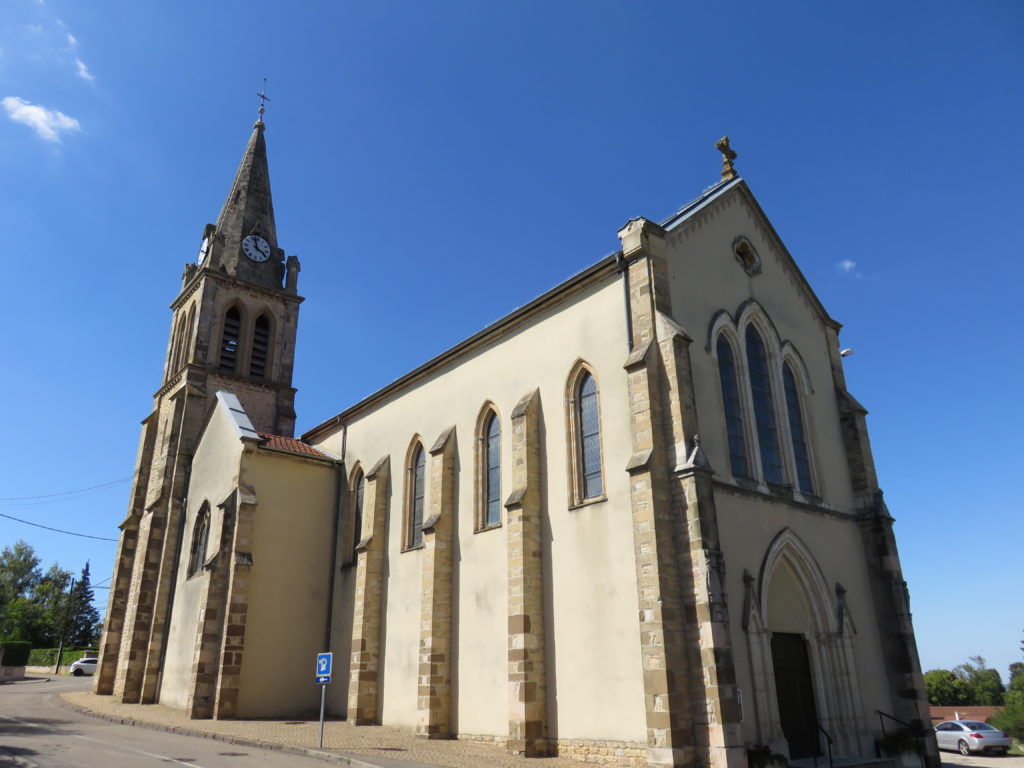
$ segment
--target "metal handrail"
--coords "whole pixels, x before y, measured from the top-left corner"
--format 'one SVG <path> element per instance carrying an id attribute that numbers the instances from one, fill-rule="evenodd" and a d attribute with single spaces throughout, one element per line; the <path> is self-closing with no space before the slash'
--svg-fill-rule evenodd
<path id="1" fill-rule="evenodd" d="M 891 720 L 903 726 L 908 729 L 913 729 L 912 725 L 876 708 L 875 713 L 879 716 L 880 724 L 883 736 L 886 735 L 884 718 Z"/>
<path id="2" fill-rule="evenodd" d="M 815 721 L 816 727 L 821 733 L 825 735 L 826 741 L 829 768 L 833 768 L 833 758 L 832 749 L 833 739 L 827 730 L 823 728 L 819 722 Z M 815 766 L 817 766 L 817 756 L 815 756 Z"/>
<path id="3" fill-rule="evenodd" d="M 907 729 L 908 735 L 922 742 L 921 747 L 918 751 L 919 758 L 922 768 L 926 768 L 925 757 L 926 748 L 924 743 L 927 733 L 919 733 L 916 727 L 886 712 L 876 709 L 875 712 L 879 717 L 880 725 L 883 738 L 886 736 L 885 719 L 891 720 Z"/>

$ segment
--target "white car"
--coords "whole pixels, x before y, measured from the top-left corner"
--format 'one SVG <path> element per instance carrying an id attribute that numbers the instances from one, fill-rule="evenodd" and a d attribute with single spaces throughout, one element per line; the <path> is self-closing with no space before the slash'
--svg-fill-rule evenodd
<path id="1" fill-rule="evenodd" d="M 71 664 L 70 671 L 73 676 L 94 675 L 98 659 L 93 657 L 84 657 Z"/>
<path id="2" fill-rule="evenodd" d="M 965 756 L 977 752 L 995 752 L 1005 755 L 1013 743 L 1005 733 L 984 722 L 968 720 L 956 720 L 940 723 L 934 727 L 938 748 L 943 749 L 956 750 Z"/>

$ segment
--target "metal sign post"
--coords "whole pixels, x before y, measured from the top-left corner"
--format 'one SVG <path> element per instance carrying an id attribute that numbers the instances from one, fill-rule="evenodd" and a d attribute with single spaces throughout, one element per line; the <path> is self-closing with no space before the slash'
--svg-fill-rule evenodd
<path id="1" fill-rule="evenodd" d="M 332 663 L 333 655 L 331 652 L 317 654 L 315 670 L 315 680 L 321 687 L 320 727 L 319 730 L 319 748 L 323 749 L 323 740 L 325 713 L 325 708 L 326 686 L 331 680 Z"/>

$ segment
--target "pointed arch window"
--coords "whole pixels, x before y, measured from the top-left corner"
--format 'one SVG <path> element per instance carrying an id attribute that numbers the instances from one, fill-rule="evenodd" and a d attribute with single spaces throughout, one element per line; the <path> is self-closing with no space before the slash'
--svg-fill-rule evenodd
<path id="1" fill-rule="evenodd" d="M 813 484 L 805 430 L 802 416 L 799 392 L 795 375 L 788 360 L 783 367 L 783 377 L 789 425 L 793 448 L 798 486 L 801 492 L 809 494 L 813 493 Z"/>
<path id="2" fill-rule="evenodd" d="M 185 328 L 185 334 L 182 349 L 182 355 L 181 364 L 183 365 L 188 363 L 191 357 L 192 340 L 195 328 L 195 305 L 193 304 L 189 310 L 187 322 Z"/>
<path id="3" fill-rule="evenodd" d="M 185 317 L 179 316 L 172 335 L 172 339 L 171 352 L 169 362 L 170 364 L 168 374 L 172 375 L 176 372 L 180 364 L 184 333 Z"/>
<path id="4" fill-rule="evenodd" d="M 233 306 L 225 314 L 221 345 L 219 369 L 235 373 L 241 326 L 241 318 L 238 308 Z"/>
<path id="5" fill-rule="evenodd" d="M 600 498 L 604 493 L 601 458 L 600 425 L 597 381 L 589 371 L 583 370 L 578 380 L 573 398 L 575 403 L 573 417 L 576 434 L 576 464 L 577 476 L 575 501 L 579 503 L 591 499 Z"/>
<path id="6" fill-rule="evenodd" d="M 763 473 L 765 481 L 778 485 L 784 485 L 784 477 L 781 459 L 767 354 L 763 340 L 753 325 L 748 325 L 746 332 L 746 347 L 755 419 Z"/>
<path id="7" fill-rule="evenodd" d="M 353 559 L 355 556 L 355 550 L 362 538 L 363 508 L 365 493 L 365 476 L 362 471 L 357 469 L 357 474 L 352 487 L 352 501 L 351 505 L 352 513 L 352 545 Z"/>
<path id="8" fill-rule="evenodd" d="M 737 477 L 750 477 L 747 455 L 738 378 L 732 345 L 723 336 L 719 336 L 717 344 L 717 355 L 725 418 L 731 469 L 733 475 Z"/>
<path id="9" fill-rule="evenodd" d="M 480 492 L 481 505 L 478 517 L 477 529 L 481 530 L 501 525 L 500 454 L 500 423 L 497 413 L 493 410 L 488 410 L 480 434 Z"/>
<path id="10" fill-rule="evenodd" d="M 265 314 L 261 314 L 254 323 L 249 375 L 254 378 L 265 378 L 268 359 L 270 328 L 269 320 Z"/>
<path id="11" fill-rule="evenodd" d="M 193 530 L 187 576 L 191 577 L 199 572 L 206 558 L 210 521 L 209 505 L 204 503 L 197 515 Z"/>
<path id="12" fill-rule="evenodd" d="M 422 530 L 425 493 L 425 454 L 421 444 L 417 443 L 410 460 L 407 472 L 408 484 L 406 548 L 419 547 L 422 543 L 423 535 Z"/>

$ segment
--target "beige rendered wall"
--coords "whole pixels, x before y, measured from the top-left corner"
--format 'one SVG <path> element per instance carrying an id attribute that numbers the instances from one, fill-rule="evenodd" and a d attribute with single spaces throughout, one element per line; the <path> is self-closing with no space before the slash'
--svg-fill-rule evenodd
<path id="1" fill-rule="evenodd" d="M 673 315 L 695 340 L 690 349 L 702 444 L 718 477 L 731 476 L 717 364 L 708 347 L 712 320 L 720 310 L 727 310 L 735 321 L 741 304 L 752 298 L 760 305 L 778 333 L 780 343 L 790 341 L 803 360 L 814 392 L 803 400 L 807 419 L 805 424 L 817 492 L 828 507 L 850 510 L 852 498 L 844 445 L 841 436 L 826 336 L 820 313 L 813 306 L 780 248 L 738 189 L 733 189 L 687 223 L 669 232 L 668 243 Z M 750 278 L 733 255 L 733 241 L 742 234 L 753 244 L 761 259 L 761 273 Z M 786 410 L 782 392 L 776 391 L 776 409 Z M 780 422 L 780 438 L 789 425 Z M 765 338 L 770 355 L 773 341 Z"/>
<path id="2" fill-rule="evenodd" d="M 188 495 L 184 534 L 178 565 L 173 611 L 169 623 L 170 628 L 159 696 L 160 704 L 186 708 L 199 618 L 198 613 L 202 589 L 210 575 L 201 571 L 190 579 L 187 572 L 197 514 L 205 502 L 210 504 L 211 522 L 207 540 L 207 558 L 213 552 L 221 535 L 223 515 L 218 506 L 237 488 L 240 457 L 244 448 L 233 421 L 227 412 L 218 402 L 199 441 L 193 460 Z"/>
<path id="3" fill-rule="evenodd" d="M 320 690 L 314 681 L 315 656 L 323 649 L 327 604 L 337 472 L 334 465 L 262 449 L 243 455 L 241 482 L 252 488 L 259 503 L 255 505 L 248 609 L 238 708 L 238 717 L 296 716 L 319 711 Z M 345 685 L 343 680 L 332 685 Z"/>
<path id="4" fill-rule="evenodd" d="M 626 467 L 630 455 L 623 293 L 617 277 L 609 277 L 538 315 L 489 344 L 468 353 L 349 421 L 346 463 L 372 467 L 382 456 L 391 455 L 391 472 L 382 709 L 384 724 L 415 725 L 417 656 L 422 565 L 420 551 L 401 552 L 405 468 L 411 439 L 420 434 L 426 450 L 446 427 L 456 426 L 458 455 L 455 563 L 455 727 L 459 733 L 504 736 L 507 731 L 507 528 L 474 533 L 475 435 L 480 410 L 488 400 L 496 406 L 502 426 L 502 500 L 510 493 L 509 439 L 510 415 L 518 400 L 539 388 L 543 424 L 545 573 L 550 736 L 644 742 L 645 731 L 631 515 Z M 599 388 L 603 462 L 607 501 L 570 510 L 568 501 L 565 396 L 566 379 L 578 357 L 586 360 L 595 372 Z M 341 430 L 318 437 L 327 450 L 341 451 Z"/>

